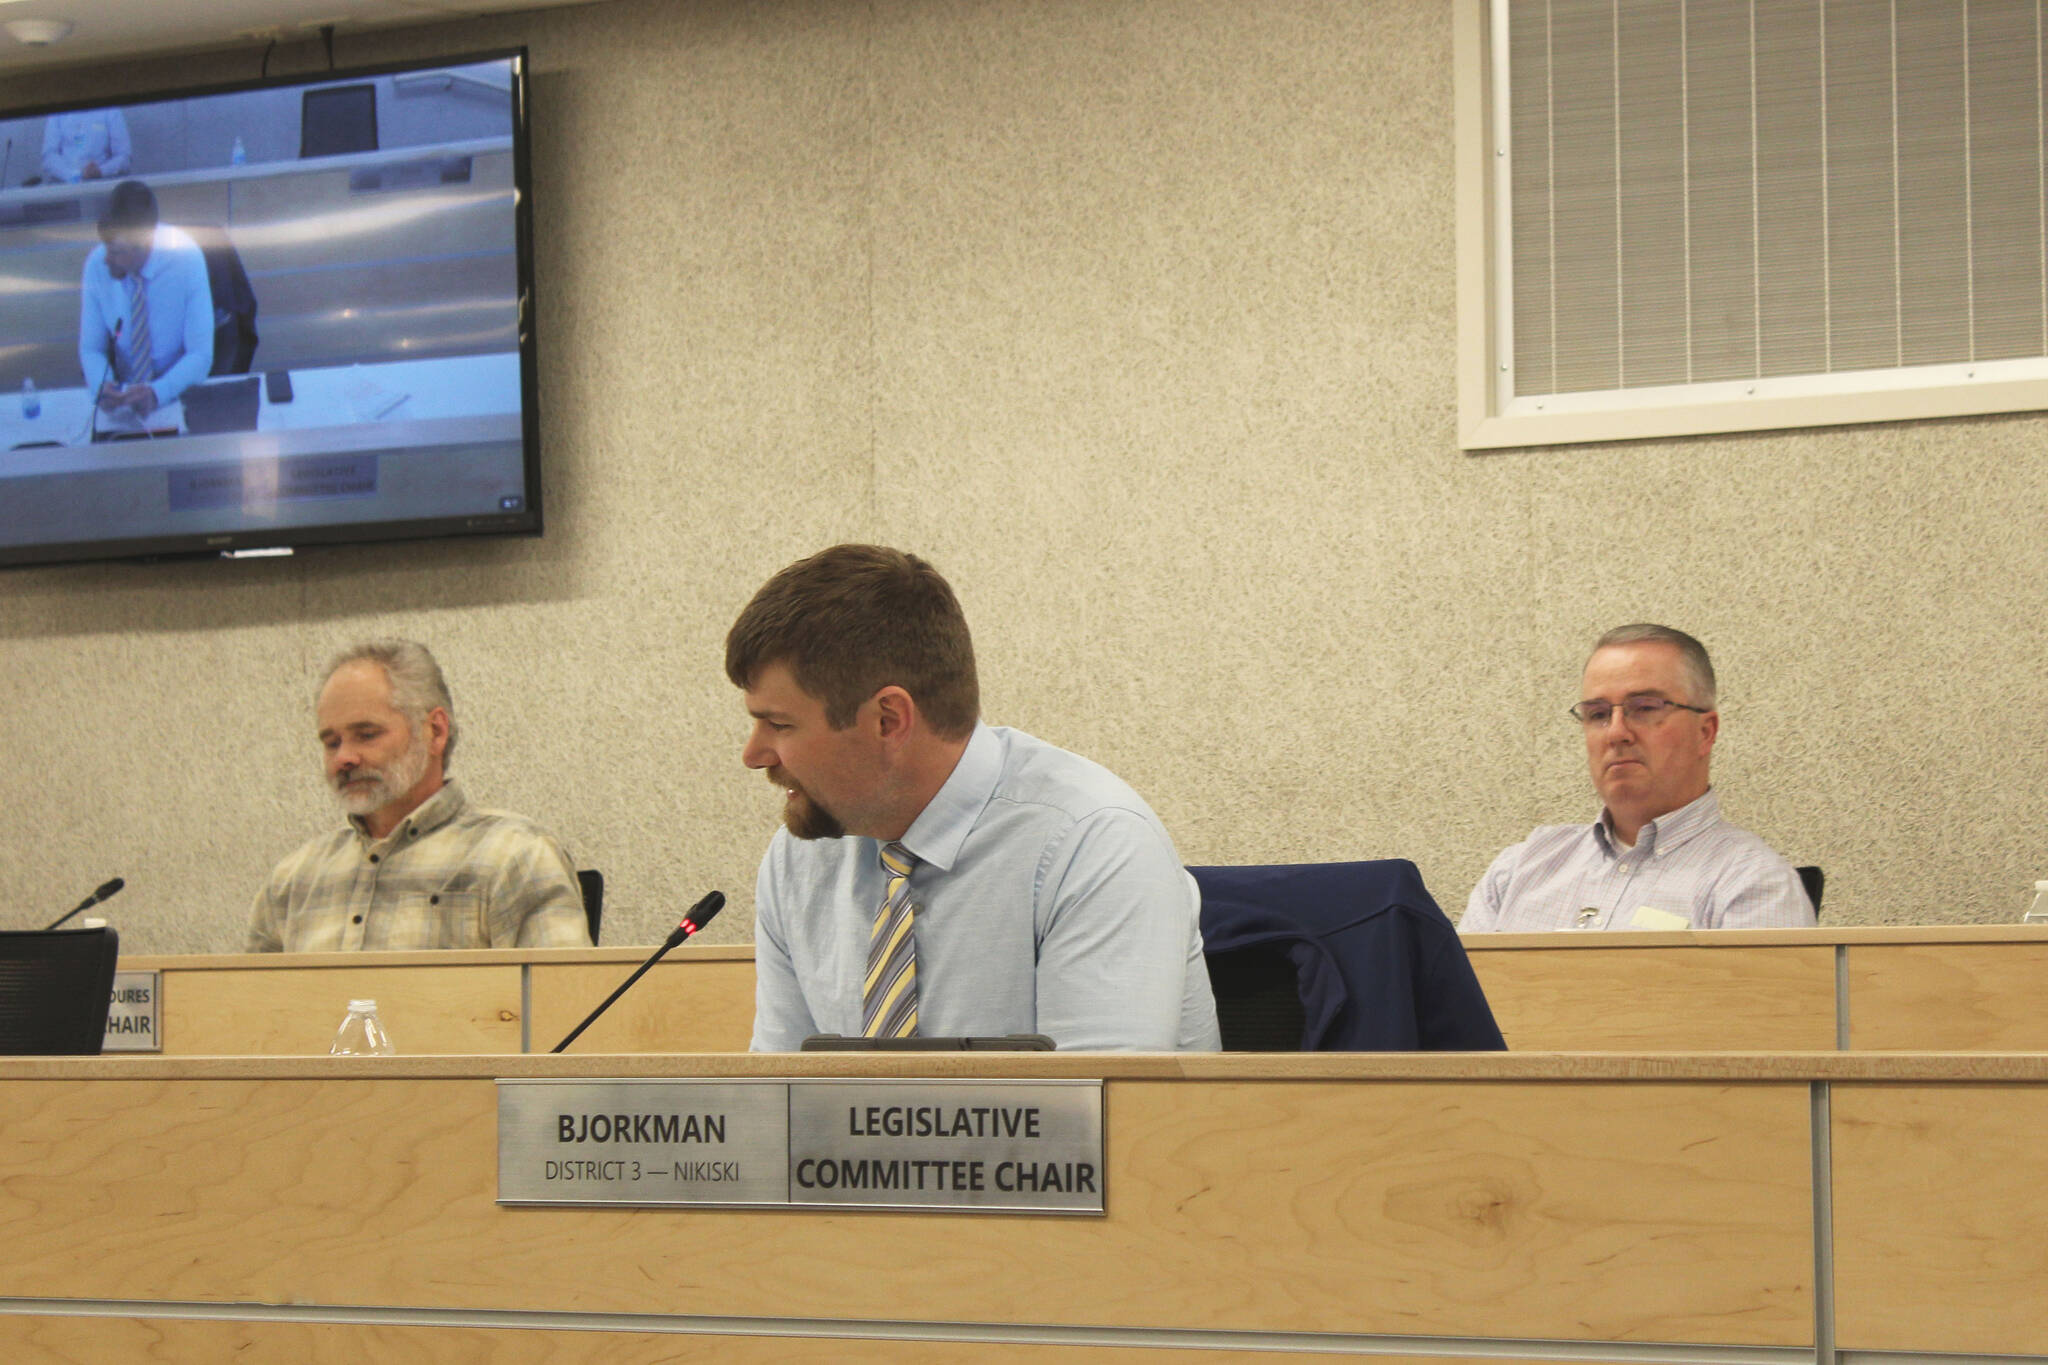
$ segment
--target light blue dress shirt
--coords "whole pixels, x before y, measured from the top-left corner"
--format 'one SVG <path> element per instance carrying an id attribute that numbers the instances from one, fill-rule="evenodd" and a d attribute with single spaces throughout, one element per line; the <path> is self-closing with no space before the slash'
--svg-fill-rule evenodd
<path id="1" fill-rule="evenodd" d="M 1538 827 L 1527 840 L 1502 851 L 1473 892 L 1458 927 L 1461 933 L 1494 930 L 1516 932 L 1568 929 L 1645 930 L 1812 927 L 1817 918 L 1794 869 L 1758 837 L 1720 819 L 1717 794 L 1710 790 L 1691 803 L 1644 824 L 1633 848 L 1623 848 L 1614 836 L 1607 812 L 1592 825 Z"/>
<path id="2" fill-rule="evenodd" d="M 120 109 L 95 109 L 52 114 L 46 121 L 41 160 L 45 177 L 54 182 L 81 183 L 86 165 L 97 164 L 101 179 L 116 179 L 129 173 L 132 157 L 130 136 Z"/>
<path id="3" fill-rule="evenodd" d="M 1162 824 L 1136 792 L 1101 766 L 1012 729 L 977 726 L 954 772 L 900 841 L 920 860 L 910 877 L 918 955 L 919 1033 L 928 1037 L 1047 1033 L 1062 1050 L 1216 1051 L 1221 1045 L 1199 928 L 1199 893 Z M 804 841 L 778 830 L 759 869 L 756 914 L 757 1008 L 752 1046 L 755 1051 L 791 1051 L 813 1033 L 862 1034 L 861 986 L 872 922 L 887 889 L 876 840 L 862 836 Z"/>
<path id="4" fill-rule="evenodd" d="M 176 401 L 188 386 L 205 378 L 212 368 L 215 312 L 203 254 L 196 242 L 176 227 L 158 225 L 150 253 L 139 273 L 147 283 L 151 347 L 155 377 L 150 381 L 159 405 Z M 110 375 L 110 357 L 129 324 L 133 287 L 129 279 L 115 280 L 107 268 L 104 245 L 95 247 L 86 260 L 82 276 L 79 357 L 88 392 L 96 394 Z"/>

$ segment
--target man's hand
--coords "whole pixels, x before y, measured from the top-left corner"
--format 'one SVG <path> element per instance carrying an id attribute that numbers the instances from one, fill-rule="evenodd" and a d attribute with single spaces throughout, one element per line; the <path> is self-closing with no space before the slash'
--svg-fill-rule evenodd
<path id="1" fill-rule="evenodd" d="M 103 172 L 98 162 L 93 161 L 86 163 L 81 173 L 82 178 L 86 180 L 94 180 L 102 178 Z"/>
<path id="2" fill-rule="evenodd" d="M 110 414 L 125 408 L 139 417 L 146 417 L 160 405 L 152 385 L 142 384 L 119 388 L 110 382 L 102 386 L 98 399 L 100 408 Z"/>

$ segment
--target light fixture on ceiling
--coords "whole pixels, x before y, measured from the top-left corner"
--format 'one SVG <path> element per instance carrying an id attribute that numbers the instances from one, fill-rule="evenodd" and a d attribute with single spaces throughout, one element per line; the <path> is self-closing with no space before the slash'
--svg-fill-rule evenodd
<path id="1" fill-rule="evenodd" d="M 4 26 L 10 35 L 21 44 L 38 47 L 51 46 L 61 41 L 72 33 L 74 25 L 66 20 L 41 18 L 20 18 L 7 21 Z"/>

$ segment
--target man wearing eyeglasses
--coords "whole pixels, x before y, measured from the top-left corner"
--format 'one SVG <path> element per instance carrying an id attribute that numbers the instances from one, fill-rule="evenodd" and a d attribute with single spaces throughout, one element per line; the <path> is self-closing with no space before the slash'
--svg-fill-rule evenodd
<path id="1" fill-rule="evenodd" d="M 1627 930 L 1807 927 L 1816 915 L 1792 866 L 1756 836 L 1722 821 L 1709 778 L 1711 753 L 1718 731 L 1713 668 L 1704 647 L 1694 637 L 1664 625 L 1639 624 L 1620 627 L 1599 638 L 1584 671 L 1581 701 L 1569 712 L 1583 728 L 1591 777 L 1605 808 L 1592 825 L 1544 826 L 1499 855 L 1470 896 L 1460 931 Z"/>

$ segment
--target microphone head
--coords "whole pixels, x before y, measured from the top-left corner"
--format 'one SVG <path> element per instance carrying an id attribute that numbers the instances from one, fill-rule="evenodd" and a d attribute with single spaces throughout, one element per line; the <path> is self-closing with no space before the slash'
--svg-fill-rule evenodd
<path id="1" fill-rule="evenodd" d="M 103 901 L 120 892 L 125 886 L 124 878 L 116 877 L 101 885 L 93 894 L 95 900 Z"/>
<path id="2" fill-rule="evenodd" d="M 673 948 L 698 932 L 723 908 L 726 898 L 722 892 L 714 890 L 705 896 L 685 913 L 667 939 L 667 946 Z"/>
<path id="3" fill-rule="evenodd" d="M 723 908 L 726 902 L 724 892 L 715 890 L 708 894 L 686 913 L 685 921 L 694 925 L 696 931 L 701 931 Z"/>

